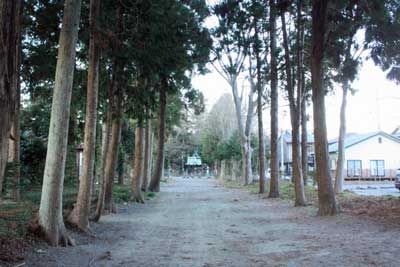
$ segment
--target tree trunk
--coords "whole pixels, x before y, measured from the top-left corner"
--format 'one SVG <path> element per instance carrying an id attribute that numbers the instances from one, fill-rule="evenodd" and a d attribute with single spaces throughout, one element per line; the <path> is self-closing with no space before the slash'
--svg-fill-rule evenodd
<path id="1" fill-rule="evenodd" d="M 86 231 L 89 226 L 89 218 L 91 198 L 91 191 L 93 179 L 96 141 L 96 131 L 98 91 L 100 51 L 97 42 L 97 22 L 100 11 L 100 0 L 90 0 L 90 32 L 89 55 L 89 61 L 86 108 L 86 113 L 84 137 L 84 143 L 83 160 L 82 173 L 80 179 L 79 190 L 77 198 L 77 202 L 74 208 L 68 217 L 68 221 L 81 230 Z"/>
<path id="2" fill-rule="evenodd" d="M 338 207 L 333 188 L 329 166 L 329 159 L 326 124 L 325 107 L 325 91 L 323 79 L 324 70 L 323 69 L 323 64 L 324 48 L 326 40 L 326 28 L 327 8 L 329 0 L 313 0 L 312 9 L 312 45 L 311 64 L 312 90 L 314 129 L 315 143 L 316 169 L 316 175 L 318 186 L 319 209 L 318 214 L 322 216 L 327 215 L 335 215 L 338 211 Z"/>
<path id="3" fill-rule="evenodd" d="M 335 193 L 339 194 L 343 192 L 344 173 L 345 157 L 345 147 L 346 125 L 346 108 L 347 102 L 348 84 L 346 83 L 344 84 L 343 85 L 343 91 L 341 107 L 340 116 L 340 125 L 338 145 L 338 157 L 336 169 L 335 186 Z"/>
<path id="4" fill-rule="evenodd" d="M 107 213 L 116 213 L 116 209 L 115 204 L 113 198 L 113 190 L 114 180 L 116 172 L 116 167 L 118 159 L 118 154 L 119 146 L 121 131 L 121 115 L 117 115 L 113 120 L 112 123 L 110 140 L 108 145 L 106 161 L 105 162 L 104 179 L 105 183 L 104 202 L 104 211 Z"/>
<path id="5" fill-rule="evenodd" d="M 307 120 L 306 107 L 307 101 L 305 89 L 305 84 L 304 67 L 303 69 L 304 61 L 304 25 L 303 21 L 302 12 L 303 5 L 302 0 L 297 0 L 297 30 L 296 34 L 297 50 L 297 88 L 299 95 L 300 115 L 301 125 L 301 166 L 302 174 L 304 185 L 308 184 L 307 183 L 308 169 L 308 165 L 307 138 Z"/>
<path id="6" fill-rule="evenodd" d="M 167 81 L 165 77 L 164 77 L 161 83 L 160 90 L 160 108 L 159 112 L 158 131 L 158 147 L 154 173 L 151 179 L 149 187 L 149 191 L 156 192 L 160 192 L 160 181 L 162 177 L 164 166 L 164 160 L 165 128 L 165 124 L 167 89 Z"/>
<path id="7" fill-rule="evenodd" d="M 62 215 L 62 197 L 64 177 L 65 163 L 67 148 L 71 96 L 75 63 L 76 46 L 78 35 L 78 30 L 81 7 L 81 0 L 66 0 L 64 6 L 64 16 L 60 35 L 53 97 L 47 153 L 43 181 L 43 185 L 39 213 L 39 224 L 44 233 L 45 238 L 50 244 L 55 246 L 59 244 L 66 245 L 75 243 L 67 235 Z"/>
<path id="8" fill-rule="evenodd" d="M 301 107 L 301 152 L 302 156 L 301 157 L 302 163 L 303 179 L 304 185 L 307 185 L 308 171 L 308 139 L 307 124 L 306 103 L 306 99 L 307 98 L 303 97 Z"/>
<path id="9" fill-rule="evenodd" d="M 277 83 L 278 79 L 277 74 L 277 60 L 276 37 L 276 11 L 275 0 L 269 0 L 270 10 L 270 16 L 269 20 L 270 28 L 270 51 L 271 55 L 270 60 L 270 75 L 271 97 L 271 111 L 270 109 L 271 117 L 271 148 L 270 155 L 271 153 L 270 174 L 271 172 L 269 198 L 275 198 L 279 197 L 279 165 L 278 142 L 279 127 L 278 124 L 278 92 Z"/>
<path id="10" fill-rule="evenodd" d="M 12 89 L 15 93 L 15 110 L 14 117 L 12 122 L 11 131 L 11 137 L 9 141 L 8 160 L 13 163 L 13 184 L 11 196 L 14 201 L 20 201 L 20 112 L 21 90 L 20 74 L 21 70 L 22 48 L 21 43 L 22 39 L 21 26 L 23 11 L 23 1 L 18 0 L 16 2 L 15 35 L 15 71 L 13 72 L 12 85 Z"/>
<path id="11" fill-rule="evenodd" d="M 286 75 L 287 84 L 286 85 L 289 97 L 289 102 L 291 122 L 292 132 L 292 166 L 293 170 L 292 174 L 295 187 L 295 206 L 306 206 L 306 201 L 304 191 L 304 186 L 301 167 L 301 160 L 300 156 L 301 154 L 299 138 L 300 117 L 301 99 L 301 80 L 297 84 L 297 97 L 295 97 L 295 92 L 294 86 L 292 82 L 292 70 L 290 58 L 290 53 L 286 28 L 285 11 L 282 9 L 281 14 L 282 30 L 284 51 Z"/>
<path id="12" fill-rule="evenodd" d="M 144 171 L 144 167 L 145 156 L 144 158 L 145 151 L 144 142 L 145 144 L 144 137 L 145 128 L 138 126 L 135 132 L 135 144 L 134 159 L 132 163 L 131 185 L 132 195 L 132 200 L 136 202 L 144 203 L 144 201 L 141 190 L 142 182 Z"/>
<path id="13" fill-rule="evenodd" d="M 102 214 L 104 207 L 104 200 L 106 183 L 105 178 L 105 166 L 108 153 L 108 149 L 110 140 L 111 129 L 110 118 L 110 114 L 108 113 L 102 128 L 102 141 L 101 158 L 100 175 L 99 180 L 101 184 L 100 190 L 98 196 L 97 204 L 95 213 L 92 219 L 92 220 L 98 222 Z"/>
<path id="14" fill-rule="evenodd" d="M 0 100 L 0 148 L 0 195 L 2 192 L 5 169 L 8 158 L 8 145 L 11 127 L 14 122 L 14 116 L 19 116 L 16 114 L 16 108 L 19 108 L 19 76 L 21 45 L 21 35 L 20 28 L 21 20 L 22 0 L 9 1 L 5 0 L 0 0 L 0 37 L 2 41 L 2 45 L 0 47 Z"/>
<path id="15" fill-rule="evenodd" d="M 145 148 L 144 163 L 143 182 L 141 188 L 142 191 L 147 192 L 148 185 L 149 179 L 150 181 L 151 169 L 151 163 L 152 159 L 151 154 L 152 141 L 151 126 L 151 120 L 149 119 L 148 118 L 147 123 L 145 130 Z"/>

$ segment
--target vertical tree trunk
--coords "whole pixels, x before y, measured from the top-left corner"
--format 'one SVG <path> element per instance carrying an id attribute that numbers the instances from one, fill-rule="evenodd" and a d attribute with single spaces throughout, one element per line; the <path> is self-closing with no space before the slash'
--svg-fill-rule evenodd
<path id="1" fill-rule="evenodd" d="M 343 191 L 344 174 L 345 156 L 345 147 L 346 125 L 346 108 L 347 102 L 348 84 L 344 82 L 343 87 L 343 91 L 341 107 L 340 116 L 340 125 L 338 145 L 338 157 L 336 169 L 335 186 L 335 193 L 342 193 Z"/>
<path id="2" fill-rule="evenodd" d="M 307 185 L 308 167 L 307 136 L 307 125 L 306 102 L 305 82 L 304 69 L 304 25 L 303 21 L 302 12 L 303 5 L 302 0 L 297 0 L 297 30 L 296 34 L 297 50 L 297 88 L 299 100 L 300 109 L 301 131 L 301 164 L 302 176 L 304 185 Z"/>
<path id="3" fill-rule="evenodd" d="M 306 99 L 303 94 L 303 96 L 301 109 L 301 151 L 302 157 L 301 155 L 302 163 L 303 179 L 304 185 L 307 185 L 308 171 L 308 137 L 307 126 Z"/>
<path id="4" fill-rule="evenodd" d="M 110 140 L 111 129 L 110 120 L 110 115 L 108 112 L 107 117 L 103 123 L 102 130 L 102 141 L 101 158 L 100 175 L 99 180 L 101 184 L 101 186 L 99 192 L 98 197 L 95 214 L 94 215 L 92 219 L 92 220 L 98 222 L 102 214 L 104 207 L 104 200 L 106 183 L 105 178 L 105 166 L 108 153 L 108 149 Z"/>
<path id="5" fill-rule="evenodd" d="M 22 41 L 21 24 L 23 12 L 23 1 L 18 0 L 14 2 L 16 2 L 15 35 L 15 45 L 16 43 L 15 52 L 15 71 L 13 72 L 12 87 L 13 87 L 12 91 L 15 91 L 15 109 L 14 118 L 12 122 L 11 133 L 12 139 L 9 140 L 9 149 L 8 153 L 9 161 L 13 163 L 14 172 L 12 192 L 12 198 L 16 201 L 20 201 L 20 106 L 21 96 L 20 98 L 21 90 L 20 73 L 22 54 L 22 48 L 21 43 Z"/>
<path id="6" fill-rule="evenodd" d="M 255 51 L 256 59 L 257 81 L 257 104 L 258 126 L 259 152 L 259 193 L 261 194 L 265 193 L 265 147 L 264 143 L 263 120 L 262 102 L 263 96 L 263 90 L 261 74 L 261 63 L 260 54 L 259 41 L 257 20 L 253 23 L 255 24 L 254 28 L 255 32 Z"/>
<path id="7" fill-rule="evenodd" d="M 285 12 L 283 9 L 281 12 L 282 29 L 283 39 L 283 44 L 285 52 L 285 62 L 287 85 L 286 85 L 289 97 L 289 102 L 291 122 L 292 132 L 292 160 L 293 174 L 292 172 L 295 188 L 295 206 L 306 206 L 306 201 L 304 191 L 304 186 L 301 167 L 301 160 L 300 156 L 301 150 L 300 151 L 299 131 L 301 115 L 300 109 L 301 107 L 301 80 L 297 84 L 297 97 L 295 97 L 294 86 L 292 83 L 292 70 L 290 58 L 290 54 L 287 34 L 286 27 Z"/>
<path id="8" fill-rule="evenodd" d="M 323 78 L 324 71 L 323 68 L 324 46 L 326 45 L 326 28 L 327 8 L 329 0 L 313 0 L 312 5 L 312 47 L 311 62 L 312 92 L 315 145 L 316 167 L 316 175 L 318 186 L 319 209 L 318 214 L 322 216 L 327 215 L 335 215 L 338 211 L 338 207 L 333 189 L 333 188 L 329 166 L 329 158 L 327 138 L 326 120 L 325 111 L 325 94 Z"/>
<path id="9" fill-rule="evenodd" d="M 94 166 L 96 139 L 97 104 L 98 100 L 99 65 L 100 57 L 99 52 L 97 32 L 97 22 L 100 11 L 100 0 L 90 0 L 90 32 L 89 55 L 89 64 L 88 75 L 87 94 L 86 113 L 84 137 L 83 165 L 80 179 L 79 190 L 75 207 L 68 217 L 68 221 L 85 232 L 89 226 L 89 220 L 91 193 L 94 171 Z"/>
<path id="10" fill-rule="evenodd" d="M 135 144 L 134 159 L 132 163 L 131 185 L 132 195 L 132 200 L 140 203 L 144 203 L 144 201 L 141 190 L 142 182 L 144 171 L 145 166 L 143 165 L 146 160 L 144 156 L 145 152 L 144 142 L 145 144 L 144 137 L 145 128 L 138 126 L 135 132 Z"/>
<path id="11" fill-rule="evenodd" d="M 18 116 L 18 114 L 15 115 L 16 108 L 19 108 L 19 77 L 20 47 L 21 33 L 20 31 L 22 0 L 9 1 L 5 0 L 0 0 L 0 38 L 2 42 L 0 49 L 0 126 L 0 195 L 3 188 L 4 173 L 8 157 L 8 145 L 11 127 L 14 121 L 14 116 Z"/>
<path id="12" fill-rule="evenodd" d="M 149 179 L 150 181 L 151 169 L 151 146 L 152 148 L 151 120 L 147 118 L 147 124 L 145 130 L 145 146 L 144 163 L 143 182 L 141 188 L 142 191 L 147 192 L 148 185 Z"/>
<path id="13" fill-rule="evenodd" d="M 275 0 L 269 0 L 270 10 L 270 16 L 269 20 L 270 30 L 270 51 L 271 55 L 270 60 L 270 75 L 271 97 L 271 140 L 271 148 L 270 155 L 271 153 L 270 174 L 271 172 L 269 198 L 275 198 L 279 197 L 279 170 L 278 137 L 279 130 L 278 121 L 278 106 L 277 69 L 276 28 L 276 11 Z"/>
<path id="14" fill-rule="evenodd" d="M 120 114 L 114 118 L 112 122 L 111 133 L 107 151 L 107 155 L 105 163 L 104 176 L 105 185 L 104 200 L 104 211 L 107 213 L 116 213 L 116 209 L 115 204 L 113 198 L 113 188 L 117 162 L 118 158 L 118 154 L 119 146 L 121 131 L 121 116 Z"/>
<path id="15" fill-rule="evenodd" d="M 66 0 L 64 6 L 64 16 L 60 36 L 53 97 L 47 153 L 43 181 L 43 185 L 39 213 L 39 224 L 44 233 L 45 237 L 51 245 L 63 244 L 64 245 L 73 244 L 73 241 L 67 235 L 62 215 L 62 197 L 66 154 L 67 150 L 67 141 L 69 124 L 70 106 L 75 62 L 76 46 L 78 35 L 78 30 L 81 7 L 81 0 Z"/>
<path id="16" fill-rule="evenodd" d="M 160 105 L 158 127 L 158 141 L 157 156 L 156 160 L 154 173 L 152 176 L 149 187 L 149 191 L 156 192 L 160 192 L 160 179 L 161 181 L 164 165 L 164 160 L 165 126 L 165 122 L 167 94 L 167 81 L 165 77 L 162 80 L 160 88 Z"/>

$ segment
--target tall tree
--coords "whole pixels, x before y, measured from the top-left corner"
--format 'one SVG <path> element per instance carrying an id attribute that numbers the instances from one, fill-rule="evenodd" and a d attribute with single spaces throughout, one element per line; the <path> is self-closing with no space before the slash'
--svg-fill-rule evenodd
<path id="1" fill-rule="evenodd" d="M 145 148 L 144 161 L 144 165 L 143 180 L 141 188 L 142 191 L 147 192 L 149 180 L 150 180 L 152 163 L 152 138 L 153 140 L 152 132 L 152 128 L 151 119 L 147 119 L 147 121 L 145 131 Z"/>
<path id="2" fill-rule="evenodd" d="M 0 0 L 0 37 L 2 41 L 0 48 L 0 117 L 0 195 L 2 191 L 4 175 L 6 165 L 8 157 L 8 143 L 10 135 L 10 131 L 14 118 L 14 114 L 18 105 L 19 70 L 20 36 L 20 13 L 22 2 L 21 0 L 12 1 L 4 0 Z"/>
<path id="3" fill-rule="evenodd" d="M 338 207 L 333 188 L 329 165 L 329 158 L 327 138 L 325 107 L 325 100 L 324 71 L 323 61 L 326 43 L 327 23 L 327 12 L 329 0 L 313 0 L 312 5 L 312 33 L 311 56 L 312 93 L 313 107 L 314 131 L 315 143 L 316 175 L 318 186 L 318 195 L 319 207 L 318 214 L 322 216 L 327 215 L 335 215 L 338 211 Z"/>
<path id="4" fill-rule="evenodd" d="M 270 44 L 270 84 L 271 88 L 270 92 L 271 96 L 271 109 L 270 113 L 271 121 L 271 142 L 270 147 L 271 153 L 270 171 L 271 175 L 270 184 L 269 197 L 274 198 L 279 197 L 279 166 L 278 143 L 278 136 L 279 132 L 278 119 L 278 87 L 277 80 L 278 82 L 277 71 L 277 59 L 276 36 L 276 13 L 277 13 L 275 0 L 269 0 L 270 12 L 269 22 Z"/>
<path id="5" fill-rule="evenodd" d="M 302 86 L 301 79 L 301 70 L 297 69 L 297 77 L 298 81 L 296 91 L 293 82 L 291 58 L 285 16 L 285 12 L 288 7 L 288 2 L 283 2 L 280 7 L 281 11 L 281 18 L 283 41 L 285 63 L 286 79 L 286 87 L 288 94 L 292 132 L 292 160 L 293 174 L 295 189 L 295 206 L 306 206 L 306 201 L 304 191 L 303 175 L 301 168 L 301 158 L 300 133 L 299 131 L 301 119 L 301 108 L 302 94 L 301 90 Z M 300 51 L 298 47 L 297 53 L 298 61 L 300 58 Z M 298 31 L 302 30 L 298 27 Z M 301 67 L 302 63 L 299 64 Z"/>
<path id="6" fill-rule="evenodd" d="M 82 173 L 80 179 L 79 190 L 75 207 L 68 217 L 68 221 L 76 226 L 81 230 L 86 231 L 89 225 L 89 217 L 91 197 L 91 193 L 94 171 L 95 144 L 96 140 L 96 131 L 97 109 L 98 95 L 99 73 L 99 64 L 100 58 L 98 30 L 98 21 L 100 10 L 100 0 L 90 0 L 90 29 L 89 52 L 89 63 L 87 89 L 87 97 L 84 141 L 83 162 Z"/>
<path id="7" fill-rule="evenodd" d="M 51 245 L 55 245 L 61 244 L 66 245 L 74 243 L 72 239 L 68 237 L 62 215 L 62 196 L 66 153 L 70 110 L 70 105 L 75 62 L 76 47 L 81 7 L 81 0 L 66 0 L 64 6 L 64 13 L 59 42 L 59 46 L 55 79 L 55 84 L 53 94 L 53 101 L 51 114 L 48 144 L 41 199 L 39 211 L 39 224 L 44 233 L 45 237 Z"/>
<path id="8" fill-rule="evenodd" d="M 22 47 L 21 45 L 22 41 L 22 36 L 21 25 L 23 13 L 23 0 L 17 0 L 16 3 L 16 11 L 15 26 L 14 24 L 15 30 L 15 69 L 13 73 L 12 82 L 13 91 L 15 92 L 15 106 L 14 117 L 12 123 L 9 142 L 8 157 L 8 161 L 12 162 L 13 168 L 13 175 L 12 198 L 16 201 L 20 201 L 20 124 L 21 92 L 21 84 L 20 79 L 21 69 Z M 0 193 L 1 191 L 1 185 L 0 187 Z"/>
<path id="9" fill-rule="evenodd" d="M 144 203 L 143 194 L 142 196 L 141 187 L 143 179 L 144 169 L 144 161 L 146 160 L 144 156 L 145 152 L 144 150 L 145 148 L 144 143 L 145 143 L 144 139 L 144 135 L 145 129 L 141 125 L 137 125 L 135 133 L 135 150 L 132 165 L 131 185 L 132 197 L 133 201 L 141 203 Z"/>
<path id="10" fill-rule="evenodd" d="M 251 182 L 252 174 L 252 165 L 251 161 L 252 155 L 252 149 L 250 141 L 250 134 L 252 122 L 255 103 L 254 99 L 255 87 L 250 87 L 250 91 L 248 95 L 247 112 L 243 116 L 243 92 L 239 93 L 238 82 L 239 76 L 244 69 L 244 62 L 247 56 L 248 52 L 249 35 L 250 31 L 247 26 L 245 18 L 247 16 L 244 3 L 236 0 L 226 0 L 215 6 L 214 11 L 218 18 L 219 23 L 218 27 L 214 30 L 215 46 L 213 50 L 215 59 L 212 63 L 217 72 L 228 82 L 231 88 L 234 100 L 242 151 L 243 171 L 244 183 L 247 184 Z M 215 64 L 215 60 L 219 66 Z"/>
<path id="11" fill-rule="evenodd" d="M 162 178 L 163 170 L 164 166 L 165 140 L 165 128 L 166 114 L 166 110 L 168 83 L 167 79 L 163 76 L 159 89 L 159 94 L 160 92 L 159 100 L 160 98 L 159 105 L 158 123 L 157 154 L 154 168 L 154 172 L 151 179 L 149 186 L 149 191 L 158 192 L 160 191 L 160 182 Z"/>

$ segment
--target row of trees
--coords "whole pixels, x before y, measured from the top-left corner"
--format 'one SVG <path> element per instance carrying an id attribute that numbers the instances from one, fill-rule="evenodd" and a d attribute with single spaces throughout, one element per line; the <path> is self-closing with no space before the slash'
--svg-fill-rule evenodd
<path id="1" fill-rule="evenodd" d="M 252 148 L 250 142 L 252 119 L 256 108 L 258 121 L 260 193 L 264 193 L 265 166 L 263 122 L 262 111 L 266 105 L 270 108 L 270 171 L 271 175 L 269 197 L 279 197 L 278 120 L 278 102 L 280 91 L 278 87 L 284 88 L 282 97 L 288 98 L 292 136 L 293 181 L 295 189 L 295 206 L 306 206 L 304 185 L 308 170 L 307 135 L 307 103 L 312 100 L 313 110 L 316 168 L 316 177 L 318 185 L 319 207 L 319 215 L 337 214 L 338 206 L 334 190 L 338 193 L 342 191 L 344 160 L 345 115 L 347 92 L 352 91 L 351 83 L 355 79 L 364 54 L 368 54 L 385 70 L 389 70 L 387 77 L 398 80 L 398 37 L 398 31 L 394 32 L 400 26 L 398 1 L 335 1 L 277 0 L 261 1 L 251 0 L 247 1 L 225 0 L 213 6 L 213 14 L 218 18 L 218 24 L 213 29 L 212 63 L 215 69 L 227 82 L 231 88 L 235 106 L 242 156 L 244 184 L 251 182 L 252 172 Z M 343 102 L 341 112 L 341 124 L 339 136 L 339 155 L 335 188 L 330 173 L 325 112 L 325 95 L 337 85 L 343 88 Z M 239 90 L 239 80 L 245 80 L 249 86 L 250 90 Z M 243 104 L 247 96 L 247 105 Z"/>
<path id="2" fill-rule="evenodd" d="M 120 1 L 98 0 L 83 1 L 77 0 L 52 1 L 19 0 L 15 1 L 1 0 L 0 6 L 1 37 L 5 42 L 1 48 L 0 119 L 1 128 L 0 147 L 0 186 L 4 176 L 8 155 L 12 155 L 11 159 L 17 172 L 13 172 L 15 199 L 19 200 L 20 170 L 19 154 L 20 148 L 19 111 L 26 112 L 37 104 L 42 115 L 45 109 L 51 120 L 32 114 L 37 119 L 43 120 L 49 132 L 43 130 L 43 141 L 47 143 L 47 152 L 44 166 L 42 191 L 37 225 L 51 245 L 73 244 L 66 231 L 63 216 L 63 189 L 66 166 L 77 145 L 70 141 L 83 139 L 83 164 L 76 204 L 66 220 L 85 232 L 89 230 L 90 209 L 96 168 L 101 185 L 97 198 L 97 205 L 93 220 L 99 220 L 102 214 L 115 211 L 113 199 L 113 185 L 127 133 L 123 131 L 125 125 L 135 125 L 135 135 L 131 131 L 127 138 L 136 140 L 130 151 L 132 196 L 135 201 L 143 202 L 142 191 L 159 191 L 164 162 L 164 142 L 168 126 L 178 122 L 182 108 L 202 109 L 202 96 L 190 86 L 190 77 L 195 73 L 202 73 L 208 60 L 211 41 L 208 30 L 201 25 L 208 14 L 208 9 L 204 1 Z M 152 131 L 156 131 L 156 157 L 151 177 Z M 21 87 L 26 106 L 20 107 Z M 77 128 L 82 128 L 80 136 L 76 136 Z M 38 131 L 32 127 L 25 134 Z M 37 127 L 44 127 L 33 123 Z"/>

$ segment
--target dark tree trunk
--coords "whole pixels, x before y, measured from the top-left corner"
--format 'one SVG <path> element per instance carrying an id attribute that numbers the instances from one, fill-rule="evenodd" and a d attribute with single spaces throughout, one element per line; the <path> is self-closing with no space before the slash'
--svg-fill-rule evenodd
<path id="1" fill-rule="evenodd" d="M 271 150 L 270 152 L 271 156 L 270 171 L 271 175 L 269 197 L 274 198 L 279 197 L 279 166 L 278 143 L 278 136 L 279 132 L 278 119 L 278 89 L 277 83 L 278 79 L 277 74 L 277 66 L 276 31 L 276 11 L 275 0 L 269 0 L 270 8 L 270 16 L 269 20 L 270 28 L 270 51 L 271 55 L 270 62 L 270 71 L 271 101 Z"/>
<path id="2" fill-rule="evenodd" d="M 286 77 L 287 83 L 286 85 L 289 97 L 289 102 L 291 122 L 292 132 L 292 160 L 293 174 L 292 172 L 295 188 L 295 206 L 306 206 L 306 201 L 304 191 L 304 185 L 302 176 L 301 163 L 300 152 L 301 154 L 299 136 L 300 119 L 301 97 L 301 84 L 300 80 L 297 84 L 297 98 L 295 95 L 295 91 L 294 86 L 292 82 L 292 69 L 291 64 L 289 47 L 287 34 L 286 27 L 285 12 L 283 9 L 281 12 L 281 16 L 283 39 L 283 43 L 285 54 L 285 61 Z"/>
<path id="3" fill-rule="evenodd" d="M 15 52 L 15 71 L 13 72 L 12 87 L 12 91 L 15 91 L 15 109 L 14 118 L 12 122 L 11 133 L 11 137 L 9 141 L 9 146 L 8 157 L 9 161 L 13 163 L 13 184 L 11 196 L 16 201 L 20 201 L 20 112 L 21 90 L 20 74 L 22 54 L 21 39 L 22 41 L 21 24 L 23 12 L 23 1 L 17 0 L 16 3 L 16 14 L 17 16 L 15 20 L 15 45 L 16 43 Z"/>
<path id="4" fill-rule="evenodd" d="M 99 64 L 100 58 L 100 53 L 98 45 L 97 22 L 100 11 L 100 0 L 90 0 L 90 32 L 89 55 L 89 61 L 86 108 L 86 113 L 84 137 L 83 166 L 80 179 L 79 190 L 75 207 L 68 217 L 68 221 L 83 231 L 87 230 L 89 226 L 89 218 L 91 198 L 91 193 L 94 171 L 94 167 L 96 140 L 97 105 L 98 99 Z"/>
<path id="5" fill-rule="evenodd" d="M 22 4 L 22 0 L 16 0 L 12 1 L 6 0 L 0 0 L 0 38 L 2 42 L 0 49 L 0 127 L 0 195 L 3 188 L 3 182 L 5 169 L 8 158 L 8 145 L 11 127 L 14 121 L 15 111 L 19 104 L 18 103 L 19 92 L 18 91 L 19 85 L 20 37 L 20 24 Z"/>
<path id="6" fill-rule="evenodd" d="M 253 23 L 255 24 L 254 28 L 255 32 L 255 45 L 256 65 L 257 85 L 256 83 L 257 93 L 257 104 L 258 126 L 259 152 L 259 193 L 261 194 L 265 193 L 265 147 L 264 143 L 263 122 L 263 112 L 262 108 L 263 90 L 261 74 L 261 63 L 260 54 L 259 41 L 257 20 Z"/>
<path id="7" fill-rule="evenodd" d="M 155 166 L 154 173 L 151 179 L 149 187 L 149 191 L 156 192 L 160 192 L 160 182 L 162 177 L 164 165 L 164 158 L 165 128 L 165 124 L 167 89 L 168 84 L 166 78 L 164 77 L 161 82 L 160 91 L 160 106 L 158 124 L 158 141 L 157 156 Z"/>
<path id="8" fill-rule="evenodd" d="M 150 179 L 151 171 L 151 163 L 152 159 L 151 154 L 152 141 L 151 126 L 151 120 L 149 119 L 148 118 L 147 123 L 145 130 L 145 148 L 144 163 L 143 182 L 141 188 L 142 191 L 147 192 L 148 184 Z"/>
<path id="9" fill-rule="evenodd" d="M 313 0 L 312 5 L 312 29 L 311 64 L 312 90 L 314 129 L 315 146 L 316 168 L 316 175 L 318 186 L 319 209 L 318 214 L 322 216 L 327 215 L 335 215 L 338 211 L 338 207 L 333 188 L 329 165 L 329 158 L 327 138 L 325 107 L 325 90 L 323 78 L 324 72 L 323 67 L 324 47 L 326 44 L 326 24 L 328 0 Z"/>

